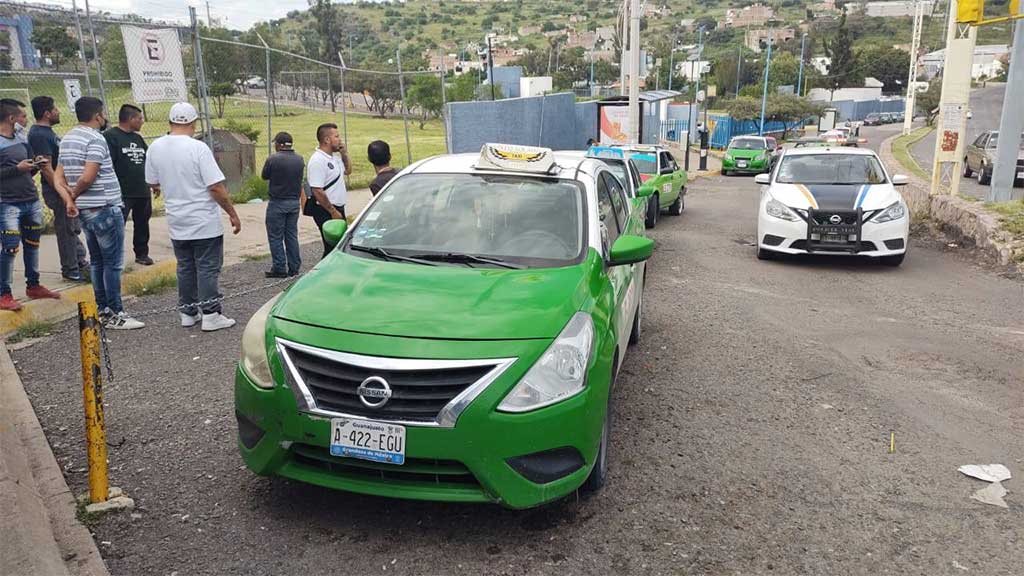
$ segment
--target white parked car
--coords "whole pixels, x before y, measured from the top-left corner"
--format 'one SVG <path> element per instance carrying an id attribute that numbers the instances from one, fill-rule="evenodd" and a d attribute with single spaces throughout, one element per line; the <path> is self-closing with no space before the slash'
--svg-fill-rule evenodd
<path id="1" fill-rule="evenodd" d="M 895 187 L 905 185 L 909 179 L 902 175 L 890 176 L 875 153 L 863 148 L 802 147 L 785 150 L 773 173 L 758 175 L 754 180 L 762 185 L 758 213 L 757 238 L 758 259 L 769 259 L 776 254 L 839 254 L 877 257 L 886 265 L 899 266 L 904 260 L 908 244 L 910 211 Z"/>

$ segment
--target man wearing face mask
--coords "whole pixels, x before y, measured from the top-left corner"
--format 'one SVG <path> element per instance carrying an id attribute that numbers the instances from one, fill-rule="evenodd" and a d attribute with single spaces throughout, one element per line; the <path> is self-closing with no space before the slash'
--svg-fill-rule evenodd
<path id="1" fill-rule="evenodd" d="M 60 298 L 59 294 L 49 290 L 39 283 L 38 254 L 43 224 L 42 207 L 33 177 L 41 165 L 46 162 L 45 158 L 35 155 L 30 145 L 21 133 L 27 120 L 23 103 L 12 99 L 0 99 L 0 310 L 16 311 L 22 307 L 13 297 L 12 286 L 14 261 L 19 250 L 23 248 L 23 260 L 25 268 L 26 294 L 29 298 Z M 69 215 L 74 215 L 74 205 L 67 208 Z"/>
<path id="2" fill-rule="evenodd" d="M 93 97 L 81 97 L 74 106 L 79 124 L 65 135 L 60 144 L 57 178 L 59 183 L 66 182 L 70 189 L 70 194 L 78 208 L 90 255 L 93 289 L 102 320 L 108 329 L 129 330 L 145 327 L 143 323 L 131 317 L 124 311 L 121 296 L 121 275 L 123 268 L 125 226 L 121 190 L 114 170 L 108 145 L 101 132 L 107 122 L 102 101 Z"/>
<path id="3" fill-rule="evenodd" d="M 37 96 L 32 99 L 31 105 L 36 121 L 28 131 L 28 141 L 34 153 L 47 158 L 49 162 L 41 165 L 41 182 L 43 202 L 53 211 L 53 224 L 57 242 L 62 277 L 73 282 L 81 282 L 86 281 L 89 265 L 85 248 L 79 237 L 81 226 L 77 217 L 71 218 L 66 216 L 66 207 L 70 200 L 55 184 L 54 178 L 59 159 L 60 139 L 52 128 L 60 123 L 60 112 L 51 96 Z"/>

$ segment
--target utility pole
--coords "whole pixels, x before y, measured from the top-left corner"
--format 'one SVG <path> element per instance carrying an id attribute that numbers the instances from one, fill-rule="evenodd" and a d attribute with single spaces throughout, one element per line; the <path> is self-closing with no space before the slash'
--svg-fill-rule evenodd
<path id="1" fill-rule="evenodd" d="M 699 118 L 699 114 L 698 110 L 694 108 L 694 103 L 697 101 L 700 90 L 701 72 L 701 61 L 703 45 L 704 26 L 699 27 L 699 37 L 698 50 L 695 62 L 691 60 L 691 81 L 694 75 L 693 66 L 696 63 L 696 80 L 693 100 L 692 100 L 688 109 L 688 127 L 687 152 L 687 159 L 689 155 L 688 152 L 690 143 L 693 141 L 693 133 L 696 123 Z"/>
<path id="2" fill-rule="evenodd" d="M 92 90 L 88 64 L 85 51 L 84 38 L 77 8 L 77 0 L 72 0 L 73 11 L 81 56 L 81 61 L 85 64 L 84 66 L 86 89 L 91 96 L 92 94 Z"/>
<path id="3" fill-rule="evenodd" d="M 492 101 L 496 101 L 495 88 L 494 65 L 492 49 L 491 37 L 487 35 L 487 61 L 489 72 L 489 77 Z"/>
<path id="4" fill-rule="evenodd" d="M 672 84 L 674 68 L 674 53 L 676 48 L 677 40 L 677 36 L 674 34 L 670 48 L 670 64 L 669 68 L 668 77 L 667 90 L 672 91 Z"/>
<path id="5" fill-rule="evenodd" d="M 205 5 L 206 3 L 207 19 L 207 23 L 208 27 L 212 28 L 213 27 L 209 0 L 206 0 Z"/>
<path id="6" fill-rule="evenodd" d="M 801 39 L 801 51 L 799 67 L 798 80 L 796 88 L 796 96 L 801 96 L 802 92 L 803 75 L 805 56 L 805 48 L 807 33 L 803 33 Z"/>
<path id="7" fill-rule="evenodd" d="M 88 24 L 92 41 L 93 49 L 93 57 L 96 63 L 99 88 L 102 102 L 105 110 L 107 104 L 103 79 L 102 65 L 99 54 L 99 51 L 89 5 L 89 0 L 85 0 L 85 5 L 86 17 Z"/>
<path id="8" fill-rule="evenodd" d="M 1014 25 L 1013 51 L 1010 57 L 999 131 L 1000 137 L 997 142 L 996 157 L 987 201 L 992 202 L 1001 202 L 1024 199 L 1024 192 L 1016 192 L 1012 185 L 1016 177 L 1024 178 L 1024 174 L 1019 174 L 1016 162 L 1020 145 L 1020 136 L 1024 128 L 1024 111 L 1018 99 L 1024 92 L 1024 19 L 1017 19 Z M 1018 3 L 1018 14 L 1024 16 L 1024 3 Z"/>
<path id="9" fill-rule="evenodd" d="M 977 26 L 957 23 L 958 0 L 949 0 L 947 34 L 944 66 L 942 76 L 942 88 L 937 125 L 936 145 L 932 172 L 931 195 L 944 194 L 957 195 L 959 191 L 966 133 L 966 115 L 968 111 L 973 56 L 977 34 Z M 1008 89 L 1007 98 L 1012 97 Z"/>
<path id="10" fill-rule="evenodd" d="M 622 10 L 621 8 L 622 22 L 620 37 L 620 95 L 625 97 L 628 93 L 627 80 L 630 62 L 628 49 L 629 33 L 629 18 L 630 8 L 632 0 L 623 0 Z"/>
<path id="11" fill-rule="evenodd" d="M 402 69 L 401 58 L 401 51 L 400 46 L 396 51 L 396 59 L 398 70 L 400 93 L 402 100 L 402 112 L 405 135 L 405 140 L 407 152 L 407 165 L 412 163 L 411 154 L 411 148 L 408 123 L 408 118 Z M 493 76 L 492 78 L 492 91 L 493 89 Z"/>
<path id="12" fill-rule="evenodd" d="M 735 97 L 738 97 L 740 88 L 741 71 L 742 61 L 742 45 L 738 50 L 737 69 L 736 84 Z"/>
<path id="13" fill-rule="evenodd" d="M 915 7 L 909 69 L 906 86 L 907 90 L 905 100 L 905 109 L 902 133 L 905 135 L 910 133 L 912 128 L 912 123 L 915 109 L 917 66 L 918 53 L 920 45 L 922 30 L 924 6 L 924 2 L 919 0 L 915 0 Z"/>
<path id="14" fill-rule="evenodd" d="M 764 128 L 769 77 L 773 40 L 773 33 L 770 29 L 769 33 L 764 77 L 759 130 L 759 136 L 764 136 Z"/>
<path id="15" fill-rule="evenodd" d="M 639 98 L 639 77 L 641 52 L 640 47 L 640 0 L 631 0 L 630 13 L 630 59 L 629 100 L 628 112 L 630 120 L 629 125 L 629 136 L 631 144 L 639 144 L 641 139 L 640 128 L 641 114 Z"/>

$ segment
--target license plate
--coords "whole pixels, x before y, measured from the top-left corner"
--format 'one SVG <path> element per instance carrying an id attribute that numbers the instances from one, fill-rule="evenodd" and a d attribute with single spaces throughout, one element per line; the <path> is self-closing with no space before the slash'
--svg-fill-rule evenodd
<path id="1" fill-rule="evenodd" d="M 332 420 L 332 427 L 330 453 L 334 456 L 357 458 L 379 462 L 400 465 L 404 463 L 405 439 L 406 431 L 404 426 L 383 422 L 339 418 Z"/>
<path id="2" fill-rule="evenodd" d="M 846 236 L 834 234 L 825 234 L 823 237 L 823 241 L 827 243 L 846 243 Z"/>
<path id="3" fill-rule="evenodd" d="M 1017 171 L 1016 177 L 1019 179 L 1024 179 L 1024 171 L 1019 171 L 1018 173 Z"/>
<path id="4" fill-rule="evenodd" d="M 737 165 L 739 168 L 746 168 L 748 165 L 749 164 L 745 161 L 739 161 L 738 160 Z"/>

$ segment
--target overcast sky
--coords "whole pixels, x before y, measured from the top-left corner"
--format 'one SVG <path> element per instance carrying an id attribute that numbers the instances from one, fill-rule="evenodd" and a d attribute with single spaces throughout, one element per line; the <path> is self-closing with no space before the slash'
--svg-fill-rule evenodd
<path id="1" fill-rule="evenodd" d="M 222 19 L 227 27 L 244 30 L 258 21 L 283 18 L 289 11 L 308 8 L 308 0 L 210 0 L 210 12 L 215 20 Z M 204 21 L 206 17 L 206 0 L 90 0 L 90 8 L 94 11 L 103 10 L 118 14 L 136 14 L 148 18 L 184 22 L 188 21 L 188 5 L 196 5 L 199 18 Z M 41 2 L 54 2 L 71 8 L 71 0 L 35 0 Z M 84 9 L 84 0 L 76 0 L 80 9 Z"/>

